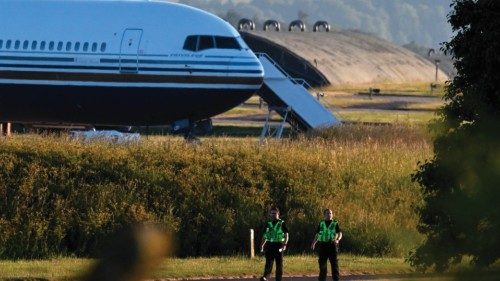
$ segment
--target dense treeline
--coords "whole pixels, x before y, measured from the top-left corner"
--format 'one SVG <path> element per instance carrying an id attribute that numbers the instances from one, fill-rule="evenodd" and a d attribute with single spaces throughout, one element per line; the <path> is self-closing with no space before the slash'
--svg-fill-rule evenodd
<path id="1" fill-rule="evenodd" d="M 240 0 L 218 1 L 179 0 L 179 2 L 204 9 L 219 15 L 234 24 L 242 17 L 248 17 L 260 22 L 272 18 L 287 23 L 298 18 L 309 22 L 309 26 L 318 20 L 328 20 L 335 28 L 360 30 L 366 32 L 372 33 L 382 38 L 402 45 L 414 41 L 423 46 L 437 48 L 440 43 L 448 40 L 451 36 L 451 29 L 445 16 L 451 11 L 450 5 L 452 0 L 403 0 L 393 1 L 371 0 L 290 0 L 286 1 L 278 0 Z"/>
<path id="2" fill-rule="evenodd" d="M 263 146 L 257 145 L 255 140 L 211 139 L 198 146 L 189 145 L 178 139 L 166 138 L 151 138 L 136 144 L 122 145 L 102 143 L 87 143 L 55 137 L 20 136 L 0 142 L 0 258 L 42 258 L 61 255 L 94 256 L 107 238 L 122 228 L 135 223 L 152 222 L 171 228 L 177 235 L 177 256 L 203 256 L 242 253 L 248 249 L 249 228 L 261 229 L 269 205 L 276 204 L 280 207 L 291 231 L 290 250 L 294 252 L 306 251 L 323 208 L 332 207 L 345 235 L 342 246 L 343 251 L 371 255 L 403 255 L 419 241 L 420 237 L 415 229 L 417 218 L 411 208 L 421 201 L 420 188 L 408 178 L 417 162 L 430 156 L 431 150 L 428 141 L 410 128 L 383 128 L 346 128 L 323 133 L 319 136 L 281 143 L 273 143 Z"/>
<path id="3" fill-rule="evenodd" d="M 434 143 L 435 156 L 421 165 L 413 179 L 421 184 L 424 196 L 424 203 L 419 210 L 419 231 L 426 236 L 426 242 L 414 252 L 410 259 L 411 264 L 422 269 L 434 268 L 440 271 L 444 270 L 466 258 L 471 258 L 472 263 L 478 267 L 486 267 L 500 260 L 500 241 L 497 236 L 500 231 L 500 213 L 498 201 L 500 194 L 500 66 L 500 56 L 498 52 L 500 45 L 500 2 L 496 0 L 454 0 L 449 21 L 456 35 L 451 41 L 445 44 L 446 52 L 454 57 L 457 74 L 447 87 L 444 96 L 446 102 L 433 126 L 436 136 Z M 475 279 L 482 279 L 476 275 Z"/>

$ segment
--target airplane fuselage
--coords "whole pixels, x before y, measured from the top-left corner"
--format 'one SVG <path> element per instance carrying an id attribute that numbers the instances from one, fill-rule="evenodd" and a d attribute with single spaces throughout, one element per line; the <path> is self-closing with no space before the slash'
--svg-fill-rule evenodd
<path id="1" fill-rule="evenodd" d="M 203 11 L 183 5 L 157 1 L 132 1 L 94 0 L 90 1 L 24 0 L 0 0 L 0 121 L 35 123 L 61 123 L 107 125 L 154 125 L 165 124 L 182 119 L 199 120 L 224 112 L 246 100 L 262 86 L 264 72 L 261 64 L 233 27 L 219 18 Z"/>

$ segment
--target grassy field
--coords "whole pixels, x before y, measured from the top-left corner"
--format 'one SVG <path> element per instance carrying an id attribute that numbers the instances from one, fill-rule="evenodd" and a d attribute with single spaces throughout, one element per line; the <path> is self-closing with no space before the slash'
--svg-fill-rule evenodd
<path id="1" fill-rule="evenodd" d="M 151 278 L 184 278 L 201 277 L 258 276 L 262 273 L 264 258 L 259 256 L 254 259 L 243 257 L 221 257 L 211 258 L 167 259 L 159 265 L 155 272 L 151 274 Z M 58 259 L 31 261 L 0 261 L 0 278 L 27 278 L 68 279 L 81 275 L 85 272 L 94 264 L 94 260 L 86 259 L 62 258 Z M 372 258 L 348 255 L 341 255 L 340 260 L 342 274 L 390 274 L 409 273 L 413 270 L 406 264 L 402 258 Z M 313 256 L 286 256 L 285 261 L 285 275 L 317 275 L 317 259 Z"/>
<path id="2" fill-rule="evenodd" d="M 155 185 L 163 186 L 163 177 L 176 187 L 173 191 L 183 191 L 187 210 L 200 207 L 208 216 L 210 207 L 222 215 L 220 225 L 200 233 L 217 231 L 228 226 L 228 222 L 238 225 L 239 207 L 246 212 L 255 207 L 264 208 L 266 200 L 273 199 L 271 189 L 275 184 L 288 190 L 277 198 L 286 203 L 288 219 L 298 232 L 303 222 L 317 219 L 315 215 L 306 213 L 313 206 L 335 203 L 335 216 L 341 219 L 345 236 L 344 245 L 354 251 L 372 253 L 372 258 L 343 253 L 340 258 L 342 274 L 407 274 L 413 271 L 404 261 L 404 255 L 422 238 L 414 231 L 417 219 L 411 208 L 419 204 L 419 188 L 408 179 L 418 162 L 433 156 L 430 138 L 424 126 L 395 124 L 390 126 L 372 126 L 350 125 L 278 142 L 272 141 L 261 147 L 255 137 L 206 137 L 199 146 L 188 145 L 179 137 L 148 136 L 136 144 L 122 145 L 96 142 L 86 143 L 55 136 L 15 136 L 7 141 L 0 141 L 2 181 L 0 191 L 12 180 L 11 192 L 19 185 L 23 187 L 17 198 L 23 208 L 12 211 L 15 219 L 23 214 L 36 214 L 36 226 L 45 229 L 45 215 L 74 214 L 65 217 L 71 230 L 71 217 L 80 212 L 63 194 L 72 191 L 75 199 L 96 200 L 98 207 L 91 213 L 96 229 L 113 222 L 116 217 L 132 215 L 139 219 L 156 220 L 154 198 L 136 201 L 136 193 L 146 198 L 151 190 L 163 196 Z M 257 276 L 262 272 L 263 258 L 250 259 L 231 256 L 224 257 L 180 259 L 176 258 L 165 260 L 150 278 L 175 278 L 221 276 Z M 59 258 L 33 261 L 0 261 L 0 279 L 27 278 L 44 278 L 52 280 L 70 279 L 85 272 L 94 261 L 88 259 Z M 316 259 L 311 255 L 286 256 L 285 271 L 287 275 L 317 275 Z M 0 231 L 17 224 L 25 234 L 33 220 L 15 221 L 0 213 Z M 37 197 L 49 198 L 51 187 L 59 193 L 58 205 L 52 206 L 49 201 L 44 202 L 32 201 L 33 187 L 37 190 Z M 172 220 L 182 226 L 182 221 L 192 221 L 192 217 L 182 217 L 183 205 L 171 205 L 174 211 Z M 241 192 L 243 181 L 245 193 L 239 197 L 239 205 L 230 205 L 215 209 L 218 205 Z M 2 249 L 10 235 L 13 243 L 18 246 L 22 238 L 7 230 L 0 238 Z M 95 181 L 96 177 L 106 180 L 105 185 L 91 193 L 87 190 L 77 191 L 83 185 L 89 187 L 102 184 Z M 123 213 L 114 214 L 106 205 L 109 200 L 120 203 Z M 48 235 L 57 241 L 54 233 L 41 232 L 31 240 L 39 239 L 46 246 Z M 245 198 L 257 198 L 264 204 L 245 205 Z M 220 238 L 210 242 L 206 236 L 202 241 L 203 246 L 220 244 Z M 294 243 L 309 239 L 307 235 L 299 237 L 294 234 Z M 326 198 L 318 199 L 316 192 L 326 192 Z M 63 238 L 66 225 L 61 224 L 58 228 Z M 261 211 L 253 214 L 257 221 L 262 220 Z M 199 196 L 196 192 L 204 192 L 203 200 L 194 202 Z M 264 177 L 260 174 L 263 167 L 270 169 Z M 228 232 L 218 234 L 227 236 L 236 230 L 228 228 Z M 206 221 L 198 218 L 202 227 L 207 228 Z M 39 208 L 25 202 L 38 202 Z M 228 208 L 235 213 L 222 213 Z M 214 217 L 208 217 L 208 221 L 214 223 Z M 450 276 L 436 280 L 451 280 Z M 115 187 L 114 177 L 120 180 Z M 19 174 L 8 174 L 17 169 Z"/>
<path id="3" fill-rule="evenodd" d="M 334 86 L 318 89 L 310 89 L 311 93 L 321 92 L 326 95 L 320 100 L 325 106 L 329 107 L 337 118 L 346 123 L 379 123 L 424 124 L 435 118 L 436 111 L 445 104 L 442 98 L 444 89 L 443 85 L 431 93 L 427 83 L 388 84 L 382 83 L 375 85 L 364 85 Z M 267 107 L 264 103 L 263 108 L 259 108 L 259 96 L 253 96 L 241 106 L 237 107 L 214 118 L 214 123 L 218 125 L 227 125 L 229 120 L 233 126 L 239 124 L 243 126 L 250 124 L 263 124 L 267 113 Z M 381 93 L 371 97 L 366 94 L 369 87 L 381 89 Z M 274 120 L 282 120 L 275 115 Z M 224 122 L 217 121 L 224 120 Z"/>
<path id="4" fill-rule="evenodd" d="M 420 110 L 435 111 L 445 104 L 440 98 L 436 97 L 422 97 L 414 98 L 408 101 L 409 98 L 403 97 L 399 99 L 392 100 L 387 97 L 378 95 L 371 98 L 366 95 L 351 94 L 342 92 L 331 92 L 325 96 L 322 100 L 324 103 L 330 106 L 334 106 L 340 108 L 358 108 L 379 110 L 383 109 L 388 110 Z M 404 98 L 407 98 L 406 102 Z"/>
<path id="5" fill-rule="evenodd" d="M 394 112 L 372 112 L 364 110 L 355 111 L 357 110 L 341 111 L 341 110 L 335 113 L 336 117 L 347 123 L 394 123 L 403 125 L 408 124 L 424 124 L 430 121 L 436 117 L 434 112 L 425 112 L 414 111 L 402 112 L 398 111 Z"/>
<path id="6" fill-rule="evenodd" d="M 443 96 L 445 87 L 443 83 L 440 83 L 437 89 L 436 89 L 431 92 L 430 83 L 404 83 L 400 84 L 390 83 L 374 83 L 372 84 L 344 85 L 340 85 L 336 86 L 334 85 L 330 86 L 320 89 L 322 91 L 339 91 L 353 93 L 357 93 L 361 92 L 368 93 L 369 88 L 376 89 L 380 89 L 381 94 L 413 95 L 420 96 Z"/>
<path id="7" fill-rule="evenodd" d="M 384 106 L 384 102 L 376 101 L 360 101 L 359 99 L 343 100 L 333 98 L 329 98 L 324 102 L 333 109 L 333 114 L 345 123 L 389 123 L 410 124 L 425 124 L 436 117 L 436 110 L 443 104 L 439 102 L 427 103 L 412 103 L 393 106 L 389 109 L 381 110 L 375 108 L 379 106 Z M 234 128 L 226 133 L 220 129 L 214 131 L 214 135 L 226 135 L 230 136 L 234 133 L 239 136 L 244 135 L 251 135 L 248 132 L 248 127 L 257 127 L 262 129 L 265 119 L 267 115 L 267 111 L 263 111 L 257 108 L 237 108 L 214 119 L 214 124 L 225 129 Z M 272 121 L 277 122 L 282 120 L 276 113 L 272 117 Z M 233 129 L 239 127 L 244 128 L 245 133 L 241 134 Z M 219 119 L 232 118 L 231 122 L 225 121 L 220 123 Z M 251 123 L 249 121 L 254 118 L 261 118 Z M 254 131 L 253 136 L 259 135 Z"/>
<path id="8" fill-rule="evenodd" d="M 0 215 L 0 257 L 45 257 L 76 250 L 87 255 L 99 247 L 96 243 L 121 225 L 133 222 L 151 221 L 174 226 L 180 237 L 189 234 L 192 247 L 183 255 L 207 255 L 236 254 L 241 245 L 246 245 L 246 231 L 242 237 L 240 226 L 246 229 L 258 227 L 263 219 L 263 212 L 269 204 L 278 204 L 285 210 L 283 214 L 294 229 L 293 251 L 297 253 L 306 248 L 316 221 L 321 217 L 321 208 L 335 204 L 335 215 L 350 234 L 345 240 L 346 250 L 356 254 L 386 256 L 403 256 L 421 240 L 415 229 L 417 218 L 412 208 L 419 204 L 420 190 L 416 183 L 411 182 L 410 175 L 416 168 L 417 162 L 430 158 L 432 154 L 430 142 L 422 127 L 395 125 L 391 126 L 346 126 L 319 132 L 315 135 L 303 135 L 281 141 L 270 141 L 265 145 L 260 145 L 256 138 L 205 137 L 199 146 L 188 145 L 179 137 L 147 136 L 138 143 L 118 144 L 95 142 L 86 143 L 61 137 L 44 137 L 32 135 L 16 136 L 0 143 L 0 193 L 11 198 L 0 203 L 6 213 Z M 192 212 L 204 214 L 192 222 Z M 26 248 L 17 246 L 22 241 L 31 245 Z M 196 230 L 186 233 L 188 223 Z M 26 238 L 18 233 L 28 232 L 32 235 Z M 76 239 L 69 241 L 65 239 L 69 234 Z M 224 241 L 217 239 L 221 235 L 228 238 Z"/>
<path id="9" fill-rule="evenodd" d="M 228 111 L 223 114 L 225 116 L 238 116 L 252 114 L 267 114 L 267 107 L 263 106 L 260 110 L 258 107 L 243 107 L 239 106 L 241 107 L 236 107 Z"/>
<path id="10" fill-rule="evenodd" d="M 262 274 L 264 258 L 259 256 L 254 259 L 240 256 L 236 257 L 195 258 L 180 259 L 176 258 L 165 259 L 148 278 L 155 279 L 174 279 L 220 277 L 247 277 L 257 278 Z M 52 280 L 74 280 L 92 268 L 95 261 L 90 259 L 61 258 L 57 259 L 30 261 L 0 261 L 0 279 L 23 279 L 36 278 Z M 392 280 L 398 277 L 404 277 L 404 280 L 414 280 L 410 277 L 415 276 L 415 280 L 455 280 L 454 275 L 441 276 L 434 274 L 429 275 L 429 279 L 422 279 L 422 275 L 416 272 L 401 258 L 376 258 L 348 255 L 340 255 L 339 262 L 342 275 L 373 275 L 386 276 Z M 318 274 L 317 267 L 317 257 L 310 255 L 295 255 L 293 256 L 285 256 L 284 269 L 285 276 L 314 276 Z M 466 261 L 450 270 L 450 272 L 464 272 L 457 275 L 472 277 L 463 280 L 497 280 L 500 263 L 493 265 L 484 279 L 478 277 L 467 271 L 469 267 Z"/>

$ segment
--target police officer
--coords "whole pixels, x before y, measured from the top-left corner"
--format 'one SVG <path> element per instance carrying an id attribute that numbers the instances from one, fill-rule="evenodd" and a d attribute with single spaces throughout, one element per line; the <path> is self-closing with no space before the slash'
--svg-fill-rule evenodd
<path id="1" fill-rule="evenodd" d="M 271 275 L 274 259 L 276 262 L 276 281 L 281 281 L 283 272 L 283 253 L 286 249 L 289 237 L 288 229 L 284 221 L 279 218 L 280 213 L 278 208 L 274 207 L 269 212 L 270 219 L 264 227 L 264 233 L 261 245 L 261 252 L 265 252 L 266 262 L 263 277 L 260 278 L 260 281 L 266 281 Z"/>
<path id="2" fill-rule="evenodd" d="M 337 255 L 338 244 L 342 237 L 342 234 L 338 222 L 333 219 L 333 214 L 331 209 L 324 209 L 324 220 L 321 221 L 318 227 L 313 241 L 311 245 L 313 251 L 318 243 L 318 252 L 319 260 L 318 258 L 319 268 L 319 281 L 325 281 L 327 274 L 327 260 L 330 260 L 333 280 L 338 281 L 340 276 Z"/>

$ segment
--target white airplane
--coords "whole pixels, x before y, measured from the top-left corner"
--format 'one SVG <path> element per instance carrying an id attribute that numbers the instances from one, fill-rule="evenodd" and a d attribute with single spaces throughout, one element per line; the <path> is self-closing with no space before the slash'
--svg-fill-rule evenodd
<path id="1" fill-rule="evenodd" d="M 213 116 L 237 106 L 259 90 L 263 82 L 264 71 L 261 63 L 230 24 L 212 14 L 184 5 L 161 1 L 129 0 L 0 0 L 0 122 L 111 125 L 155 125 L 168 124 L 178 120 L 188 120 L 192 122 Z"/>

